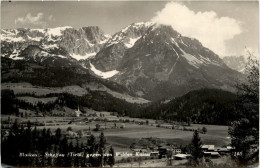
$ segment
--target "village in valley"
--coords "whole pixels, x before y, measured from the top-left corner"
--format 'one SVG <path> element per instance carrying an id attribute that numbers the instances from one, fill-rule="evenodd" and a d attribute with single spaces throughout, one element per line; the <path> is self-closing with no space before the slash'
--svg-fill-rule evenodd
<path id="1" fill-rule="evenodd" d="M 140 166 L 149 167 L 185 165 L 189 163 L 191 156 L 191 151 L 190 146 L 194 130 L 197 130 L 202 141 L 201 147 L 203 154 L 203 164 L 212 166 L 224 164 L 235 152 L 234 148 L 230 146 L 230 138 L 227 132 L 227 126 L 220 126 L 197 124 L 192 124 L 184 122 L 167 122 L 162 120 L 158 120 L 137 118 L 132 118 L 125 116 L 120 116 L 115 112 L 100 112 L 85 108 L 79 106 L 75 110 L 67 108 L 63 110 L 67 113 L 54 113 L 53 116 L 44 116 L 41 114 L 34 114 L 29 111 L 21 109 L 18 116 L 10 116 L 2 115 L 2 130 L 3 138 L 8 138 L 13 122 L 18 122 L 19 126 L 27 126 L 29 119 L 31 124 L 32 128 L 36 127 L 39 129 L 50 129 L 53 133 L 57 128 L 61 128 L 61 133 L 71 141 L 73 142 L 79 141 L 84 143 L 89 139 L 91 135 L 98 136 L 102 131 L 106 138 L 105 153 L 109 154 L 109 148 L 113 145 L 114 151 L 115 164 L 114 167 L 126 167 L 131 166 L 136 167 Z M 86 160 L 90 156 L 84 156 Z"/>
<path id="2" fill-rule="evenodd" d="M 3 0 L 1 4 L 1 81 L 1 167 L 117 167 L 159 167 L 196 168 L 218 167 L 233 168 L 259 166 L 259 56 L 259 23 L 259 3 L 255 1 L 215 1 L 209 2 L 205 1 L 112 1 L 96 2 L 91 0 L 79 2 L 55 2 L 50 1 L 38 2 L 14 2 Z"/>
<path id="3" fill-rule="evenodd" d="M 231 128 L 228 118 L 223 118 L 223 113 L 218 114 L 221 120 L 216 119 L 207 113 L 204 115 L 184 115 L 183 110 L 178 113 L 173 112 L 179 108 L 164 107 L 165 101 L 158 105 L 159 116 L 145 117 L 134 117 L 135 114 L 143 114 L 147 107 L 157 110 L 152 106 L 146 106 L 143 99 L 120 95 L 123 99 L 133 102 L 142 102 L 139 104 L 134 104 L 134 108 L 130 103 L 121 104 L 121 103 L 115 105 L 113 99 L 107 102 L 111 97 L 105 97 L 103 92 L 94 92 L 94 94 L 85 88 L 75 85 L 63 87 L 52 87 L 34 86 L 29 83 L 2 83 L 2 108 L 5 112 L 1 114 L 1 127 L 2 151 L 9 156 L 4 158 L 6 163 L 24 166 L 28 165 L 33 166 L 68 166 L 107 167 L 111 166 L 116 167 L 164 167 L 178 166 L 182 167 L 193 166 L 203 166 L 207 167 L 218 166 L 232 167 L 238 163 L 234 158 L 243 156 L 243 151 L 236 149 L 232 140 L 230 129 Z M 259 148 L 254 139 L 250 144 L 246 152 L 250 152 L 254 157 L 258 152 Z M 202 101 L 202 106 L 209 106 L 203 102 L 222 101 L 221 99 L 210 99 L 206 97 L 208 99 Z M 206 90 L 207 93 L 215 95 L 216 91 L 223 95 L 227 93 L 216 90 Z M 168 117 L 161 114 L 163 109 L 172 114 Z M 205 121 L 210 120 L 209 125 L 199 121 Z M 109 106 L 120 107 L 115 110 Z M 183 108 L 182 101 L 178 106 Z M 12 163 L 15 157 L 16 163 Z M 211 104 L 210 109 L 215 107 Z M 108 110 L 103 110 L 99 108 L 110 109 Z M 204 92 L 206 91 L 202 90 L 197 93 Z M 225 104 L 228 108 L 230 104 Z M 129 114 L 125 115 L 128 110 Z M 218 123 L 215 125 L 211 123 Z"/>

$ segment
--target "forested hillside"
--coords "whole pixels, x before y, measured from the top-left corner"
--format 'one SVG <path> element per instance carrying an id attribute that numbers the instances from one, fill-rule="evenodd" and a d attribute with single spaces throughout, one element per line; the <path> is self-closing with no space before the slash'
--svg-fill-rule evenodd
<path id="1" fill-rule="evenodd" d="M 217 89 L 202 89 L 200 90 L 192 91 L 183 96 L 176 98 L 172 100 L 168 103 L 164 103 L 158 102 L 153 104 L 146 108 L 140 113 L 140 117 L 144 117 L 160 119 L 180 121 L 196 123 L 211 124 L 219 124 L 228 125 L 238 117 L 235 108 L 236 99 L 236 95 L 230 92 Z"/>
<path id="2" fill-rule="evenodd" d="M 85 107 L 98 111 L 116 112 L 120 115 L 124 116 L 125 115 L 132 117 L 150 118 L 155 119 L 162 119 L 166 121 L 179 121 L 191 123 L 216 124 L 219 125 L 228 125 L 240 115 L 235 111 L 236 95 L 230 92 L 216 89 L 202 89 L 200 90 L 192 91 L 185 95 L 174 99 L 167 103 L 161 101 L 147 104 L 136 104 L 127 102 L 124 100 L 116 98 L 105 92 L 88 90 L 88 94 L 81 96 L 76 96 L 68 93 L 50 94 L 41 97 L 58 97 L 57 101 L 44 104 L 40 102 L 35 105 L 16 98 L 13 92 L 9 90 L 2 90 L 2 111 L 6 114 L 18 114 L 18 108 L 29 109 L 35 111 L 41 112 L 46 115 L 57 106 L 64 107 L 64 106 L 75 109 L 80 105 L 80 108 Z M 24 96 L 40 97 L 35 95 L 25 94 Z"/>
<path id="3" fill-rule="evenodd" d="M 60 87 L 72 85 L 78 85 L 80 86 L 84 84 L 93 83 L 97 85 L 103 85 L 112 90 L 121 93 L 126 93 L 130 95 L 133 95 L 127 88 L 114 82 L 98 78 L 90 74 L 88 70 L 83 68 L 79 63 L 72 64 L 70 61 L 71 65 L 69 66 L 64 65 L 64 64 L 52 66 L 43 62 L 39 63 L 39 62 L 19 60 L 14 61 L 8 58 L 2 58 L 1 63 L 2 67 L 1 68 L 1 83 L 10 82 L 14 83 L 25 82 L 31 83 L 31 84 L 36 86 L 55 87 Z"/>

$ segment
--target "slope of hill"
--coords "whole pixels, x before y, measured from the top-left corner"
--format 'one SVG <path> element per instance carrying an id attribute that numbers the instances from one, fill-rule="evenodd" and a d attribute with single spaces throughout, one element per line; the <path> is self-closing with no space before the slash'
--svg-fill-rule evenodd
<path id="1" fill-rule="evenodd" d="M 188 122 L 197 123 L 209 124 L 224 125 L 228 125 L 238 117 L 239 117 L 235 109 L 236 95 L 230 92 L 216 89 L 201 89 L 199 90 L 192 91 L 180 97 L 174 99 L 167 103 L 161 102 L 154 103 L 149 106 L 150 107 L 144 108 L 143 112 L 138 114 L 139 117 L 161 119 L 167 120 Z"/>
<path id="2" fill-rule="evenodd" d="M 147 103 L 150 101 L 137 97 L 125 87 L 114 82 L 94 77 L 84 68 L 77 64 L 70 64 L 69 67 L 50 66 L 42 65 L 36 62 L 23 60 L 14 60 L 7 58 L 2 57 L 2 61 L 1 74 L 2 79 L 1 82 L 2 84 L 11 82 L 16 83 L 27 82 L 33 85 L 30 88 L 37 86 L 40 87 L 45 87 L 42 89 L 50 89 L 55 90 L 56 86 L 58 91 L 62 87 L 77 85 L 82 89 L 93 91 L 97 91 L 104 92 L 116 98 L 124 100 L 131 103 Z M 13 84 L 7 84 L 11 86 Z"/>

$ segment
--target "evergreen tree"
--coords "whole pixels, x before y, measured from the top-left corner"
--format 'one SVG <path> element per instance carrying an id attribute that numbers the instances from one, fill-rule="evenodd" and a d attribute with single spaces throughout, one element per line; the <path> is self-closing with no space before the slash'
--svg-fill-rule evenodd
<path id="1" fill-rule="evenodd" d="M 31 123 L 29 119 L 27 123 L 27 128 L 25 133 L 26 135 L 25 134 L 26 138 L 26 142 L 25 144 L 26 148 L 26 151 L 24 151 L 29 153 L 31 151 L 32 147 L 32 138 Z"/>
<path id="2" fill-rule="evenodd" d="M 191 144 L 191 151 L 192 159 L 194 164 L 197 165 L 199 164 L 200 160 L 201 159 L 203 155 L 201 147 L 202 143 L 197 130 L 195 130 L 193 136 Z"/>
<path id="3" fill-rule="evenodd" d="M 11 128 L 11 132 L 15 134 L 16 136 L 18 134 L 19 130 L 18 122 L 17 118 L 16 118 L 14 123 Z"/>
<path id="4" fill-rule="evenodd" d="M 72 142 L 69 143 L 69 149 L 68 147 L 69 152 L 74 152 L 74 148 Z M 73 166 L 74 166 L 74 157 L 69 156 L 70 165 Z"/>
<path id="5" fill-rule="evenodd" d="M 55 132 L 55 140 L 54 138 L 55 146 L 55 152 L 54 150 L 55 153 L 59 151 L 59 144 L 61 137 L 61 129 L 59 128 L 57 128 Z"/>
<path id="6" fill-rule="evenodd" d="M 109 166 L 110 164 L 110 168 L 111 166 L 112 168 L 115 163 L 115 155 L 113 147 L 111 146 L 109 150 L 109 154 L 107 162 Z"/>
<path id="7" fill-rule="evenodd" d="M 240 163 L 244 164 L 248 164 L 249 162 L 258 161 L 258 151 L 252 150 L 253 146 L 258 146 L 259 142 L 259 67 L 259 63 L 257 60 L 253 59 L 251 53 L 249 53 L 248 63 L 246 68 L 248 76 L 247 77 L 247 81 L 243 83 L 237 84 L 237 96 L 238 98 L 236 108 L 240 115 L 240 117 L 237 121 L 233 122 L 231 127 L 229 127 L 229 133 L 231 137 L 231 145 L 235 148 L 236 152 L 242 153 L 237 158 L 239 159 Z"/>
<path id="8" fill-rule="evenodd" d="M 60 147 L 61 145 L 60 152 L 60 153 L 65 154 L 65 157 L 61 160 L 63 160 L 63 166 L 68 167 L 70 166 L 70 161 L 68 157 L 69 148 L 68 141 L 66 137 L 64 137 L 61 142 L 61 143 Z"/>
<path id="9" fill-rule="evenodd" d="M 104 158 L 105 148 L 106 140 L 103 132 L 101 132 L 99 139 L 98 154 L 100 155 L 99 159 L 100 163 L 99 161 L 101 167 L 105 166 L 104 165 Z"/>
<path id="10" fill-rule="evenodd" d="M 75 151 L 73 151 L 77 153 L 80 152 L 79 141 L 78 137 L 77 139 L 76 137 L 76 144 Z M 77 155 L 74 159 L 74 166 L 79 167 L 80 160 L 78 156 Z"/>
<path id="11" fill-rule="evenodd" d="M 52 138 L 52 133 L 50 129 L 51 128 L 48 128 L 46 134 L 46 141 L 48 142 L 47 145 L 47 149 L 50 153 L 50 151 L 52 147 L 52 141 L 51 143 L 52 139 L 51 136 Z"/>
<path id="12" fill-rule="evenodd" d="M 203 133 L 206 133 L 207 132 L 207 128 L 205 127 L 203 127 L 202 130 Z"/>
<path id="13" fill-rule="evenodd" d="M 88 140 L 87 143 L 87 153 L 88 153 L 90 157 L 89 158 L 89 163 L 93 166 L 95 163 L 95 157 L 94 159 L 91 155 L 96 153 L 96 140 L 94 136 L 94 135 L 91 134 L 91 135 Z"/>
<path id="14" fill-rule="evenodd" d="M 14 114 L 18 115 L 19 114 L 19 110 L 17 104 L 17 99 L 15 95 L 13 90 L 5 89 L 1 91 L 1 113 L 4 114 Z"/>

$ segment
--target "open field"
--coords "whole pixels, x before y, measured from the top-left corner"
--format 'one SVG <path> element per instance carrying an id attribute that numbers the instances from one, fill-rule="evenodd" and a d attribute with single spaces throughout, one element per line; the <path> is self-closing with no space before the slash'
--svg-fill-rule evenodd
<path id="1" fill-rule="evenodd" d="M 89 89 L 93 91 L 102 91 L 106 92 L 116 98 L 122 99 L 128 102 L 133 103 L 137 103 L 141 104 L 150 102 L 149 101 L 141 98 L 131 96 L 126 94 L 120 93 L 113 91 L 102 85 L 100 86 L 96 86 L 90 83 L 86 84 L 82 87 L 76 85 L 61 87 L 48 87 L 34 86 L 29 83 L 2 83 L 1 85 L 2 89 L 8 89 L 13 90 L 15 94 L 20 93 L 33 93 L 36 95 L 45 95 L 51 93 L 69 93 L 77 96 L 81 96 L 86 94 L 89 92 L 85 89 Z"/>
<path id="2" fill-rule="evenodd" d="M 191 142 L 192 136 L 193 136 L 193 132 L 191 131 L 175 130 L 163 128 L 141 125 L 126 125 L 126 128 L 118 130 L 105 130 L 104 132 L 107 137 L 121 137 L 129 139 L 129 141 L 132 141 L 132 139 L 138 139 L 142 137 L 144 137 L 149 138 L 147 137 L 159 138 L 164 139 L 170 142 L 178 144 L 186 145 Z M 217 128 L 208 127 L 207 125 L 205 126 L 209 129 L 207 134 L 200 134 L 203 143 L 208 144 L 213 144 L 217 146 L 221 146 L 226 145 L 230 143 L 230 139 L 228 138 L 227 127 L 221 126 L 213 126 Z M 196 126 L 201 126 L 202 128 L 202 125 L 198 125 Z"/>
<path id="3" fill-rule="evenodd" d="M 46 103 L 50 102 L 54 102 L 57 98 L 58 97 L 53 97 L 41 98 L 37 98 L 26 96 L 21 96 L 23 97 L 18 97 L 18 99 L 23 100 L 30 103 L 35 104 L 37 104 L 39 102 Z"/>
<path id="4" fill-rule="evenodd" d="M 31 122 L 39 121 L 45 124 L 45 126 L 39 126 L 39 128 L 49 128 L 53 131 L 59 127 L 65 133 L 68 127 L 71 127 L 73 131 L 83 130 L 84 131 L 92 130 L 96 128 L 96 124 L 99 124 L 105 135 L 108 143 L 112 144 L 116 151 L 130 151 L 129 147 L 132 143 L 141 138 L 147 138 L 151 137 L 156 138 L 160 138 L 170 143 L 175 143 L 179 145 L 186 145 L 190 143 L 193 135 L 193 131 L 188 131 L 173 129 L 169 129 L 155 126 L 155 120 L 149 120 L 149 125 L 141 125 L 131 122 L 127 123 L 113 122 L 109 122 L 97 121 L 94 119 L 100 118 L 100 113 L 104 114 L 104 118 L 117 118 L 116 116 L 112 116 L 107 112 L 96 112 L 98 117 L 35 117 L 30 117 Z M 207 128 L 207 134 L 200 134 L 201 139 L 204 144 L 212 144 L 219 147 L 230 144 L 230 139 L 228 135 L 228 127 L 226 126 L 207 125 L 195 124 L 191 124 L 191 126 L 185 128 L 191 128 L 195 129 L 205 127 Z M 119 119 L 126 119 L 145 122 L 147 119 L 137 119 L 125 117 L 119 117 Z M 99 136 L 100 131 L 92 131 L 93 136 Z M 86 141 L 88 137 L 83 137 L 81 141 Z M 6 120 L 7 116 L 2 116 L 2 120 Z M 25 121 L 30 119 L 20 118 L 20 120 Z M 93 121 L 86 123 L 86 118 Z M 119 127 L 124 124 L 124 129 Z M 96 113 L 93 110 L 92 113 Z M 114 128 L 115 124 L 117 128 Z"/>
<path id="5" fill-rule="evenodd" d="M 40 129 L 47 128 L 50 128 L 53 134 L 57 128 L 61 128 L 63 134 L 67 134 L 67 128 L 71 127 L 73 132 L 77 132 L 81 130 L 83 134 L 79 142 L 87 143 L 89 135 L 89 130 L 97 139 L 100 134 L 102 129 L 106 138 L 106 142 L 112 145 L 115 152 L 127 152 L 131 153 L 130 145 L 137 142 L 142 138 L 159 138 L 163 142 L 173 144 L 182 145 L 184 146 L 190 143 L 193 135 L 193 131 L 185 131 L 181 129 L 172 129 L 160 127 L 156 127 L 156 120 L 148 120 L 149 124 L 146 125 L 146 119 L 112 116 L 110 112 L 99 112 L 87 109 L 89 115 L 96 113 L 96 116 L 92 116 L 68 117 L 52 117 L 48 116 L 44 117 L 35 117 L 23 118 L 14 116 L 2 115 L 2 121 L 7 120 L 9 116 L 13 122 L 17 117 L 20 123 L 25 123 L 29 120 L 32 122 L 39 122 L 45 125 L 36 127 Z M 214 145 L 217 147 L 221 147 L 230 143 L 230 139 L 228 136 L 228 127 L 226 126 L 207 125 L 197 124 L 191 124 L 191 126 L 186 126 L 187 129 L 196 129 L 206 127 L 208 132 L 205 134 L 200 134 L 201 139 L 204 144 L 209 144 Z M 162 167 L 169 166 L 170 161 L 164 158 L 160 159 L 153 159 L 138 161 L 136 157 L 134 160 L 126 163 L 117 163 L 113 167 Z M 171 166 L 185 167 L 186 160 L 171 160 Z M 215 159 L 213 163 L 225 163 L 228 159 L 221 158 Z M 104 118 L 109 119 L 119 119 L 115 122 L 105 122 L 99 120 Z M 127 156 L 116 156 L 115 159 L 118 162 L 123 159 L 126 161 Z M 100 124 L 100 131 L 94 131 L 96 124 Z M 68 140 L 76 144 L 75 137 Z M 124 120 L 128 120 L 128 122 L 123 123 Z M 143 126 L 140 122 L 144 122 Z"/>
<path id="6" fill-rule="evenodd" d="M 2 89 L 8 89 L 13 90 L 15 94 L 20 93 L 33 93 L 36 95 L 45 95 L 51 93 L 64 93 L 64 92 L 79 96 L 81 96 L 88 93 L 87 91 L 79 86 L 75 85 L 74 86 L 56 87 L 46 87 L 34 86 L 29 83 L 2 83 L 1 85 Z"/>
<path id="7" fill-rule="evenodd" d="M 94 83 L 90 83 L 82 87 L 87 88 L 93 91 L 104 91 L 117 98 L 126 100 L 127 102 L 134 103 L 138 103 L 143 104 L 141 103 L 146 103 L 151 102 L 147 100 L 142 98 L 137 97 L 133 97 L 129 95 L 116 92 L 111 90 L 103 85 L 98 85 L 98 86 Z"/>

